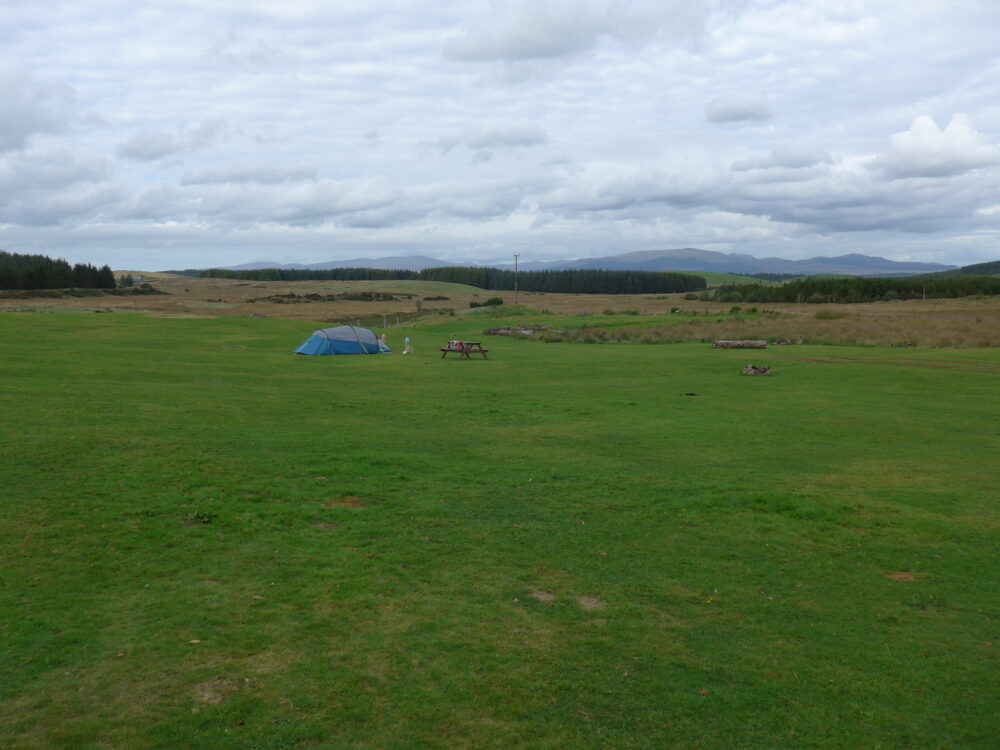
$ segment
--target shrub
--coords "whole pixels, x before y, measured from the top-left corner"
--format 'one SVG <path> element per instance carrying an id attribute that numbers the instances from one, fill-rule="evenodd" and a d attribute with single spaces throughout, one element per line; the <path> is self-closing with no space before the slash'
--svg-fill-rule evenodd
<path id="1" fill-rule="evenodd" d="M 689 292 L 684 295 L 683 299 L 688 300 L 697 300 L 699 299 L 699 295 L 693 292 Z"/>

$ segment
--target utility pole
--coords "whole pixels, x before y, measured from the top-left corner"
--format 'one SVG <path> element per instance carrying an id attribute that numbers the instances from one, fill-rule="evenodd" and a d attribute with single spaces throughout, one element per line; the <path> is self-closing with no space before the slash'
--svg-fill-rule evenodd
<path id="1" fill-rule="evenodd" d="M 517 305 L 518 301 L 518 264 L 519 254 L 514 252 L 515 266 L 514 291 L 514 304 Z"/>

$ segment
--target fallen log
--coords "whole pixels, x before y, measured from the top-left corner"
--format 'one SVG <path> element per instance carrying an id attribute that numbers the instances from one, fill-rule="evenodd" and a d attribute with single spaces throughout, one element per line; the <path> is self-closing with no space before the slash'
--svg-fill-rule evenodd
<path id="1" fill-rule="evenodd" d="M 767 347 L 767 342 L 763 340 L 718 340 L 713 343 L 713 348 L 753 349 L 763 349 Z"/>

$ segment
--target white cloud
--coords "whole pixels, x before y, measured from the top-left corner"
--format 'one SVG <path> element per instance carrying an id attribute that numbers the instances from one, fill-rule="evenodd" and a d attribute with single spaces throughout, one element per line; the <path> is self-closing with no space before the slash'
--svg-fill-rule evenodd
<path id="1" fill-rule="evenodd" d="M 894 134 L 889 138 L 889 150 L 872 161 L 872 166 L 886 174 L 890 179 L 917 177 L 945 177 L 1000 163 L 1000 147 L 988 143 L 984 136 L 976 131 L 965 114 L 955 114 L 944 130 L 939 129 L 933 118 L 928 115 L 916 117 L 907 131 Z"/>

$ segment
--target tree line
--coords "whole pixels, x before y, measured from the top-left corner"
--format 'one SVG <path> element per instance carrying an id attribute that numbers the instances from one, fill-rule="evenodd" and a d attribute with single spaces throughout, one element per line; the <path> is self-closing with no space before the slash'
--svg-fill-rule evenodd
<path id="1" fill-rule="evenodd" d="M 76 264 L 72 266 L 65 260 L 52 258 L 42 255 L 12 253 L 0 250 L 0 289 L 24 290 L 81 288 L 112 289 L 116 287 L 115 277 L 109 266 L 105 265 L 99 268 L 89 264 Z"/>
<path id="2" fill-rule="evenodd" d="M 719 287 L 719 298 L 725 301 L 805 303 L 855 303 L 904 299 L 939 298 L 953 298 L 969 296 L 988 296 L 1000 294 L 1000 278 L 983 276 L 966 276 L 947 278 L 813 278 L 790 282 L 779 286 L 743 285 L 727 285 Z"/>
<path id="3" fill-rule="evenodd" d="M 559 271 L 528 271 L 515 274 L 519 291 L 591 294 L 641 294 L 683 292 L 706 289 L 707 283 L 704 277 L 691 274 L 667 272 L 589 270 L 563 270 Z M 415 280 L 445 282 L 469 285 L 486 290 L 512 291 L 515 287 L 515 275 L 513 271 L 482 267 L 441 267 L 414 271 L 399 269 L 339 268 L 322 270 L 284 269 L 227 270 L 211 269 L 200 272 L 203 277 L 226 278 L 257 281 L 282 281 L 327 280 L 344 281 L 367 280 Z"/>

